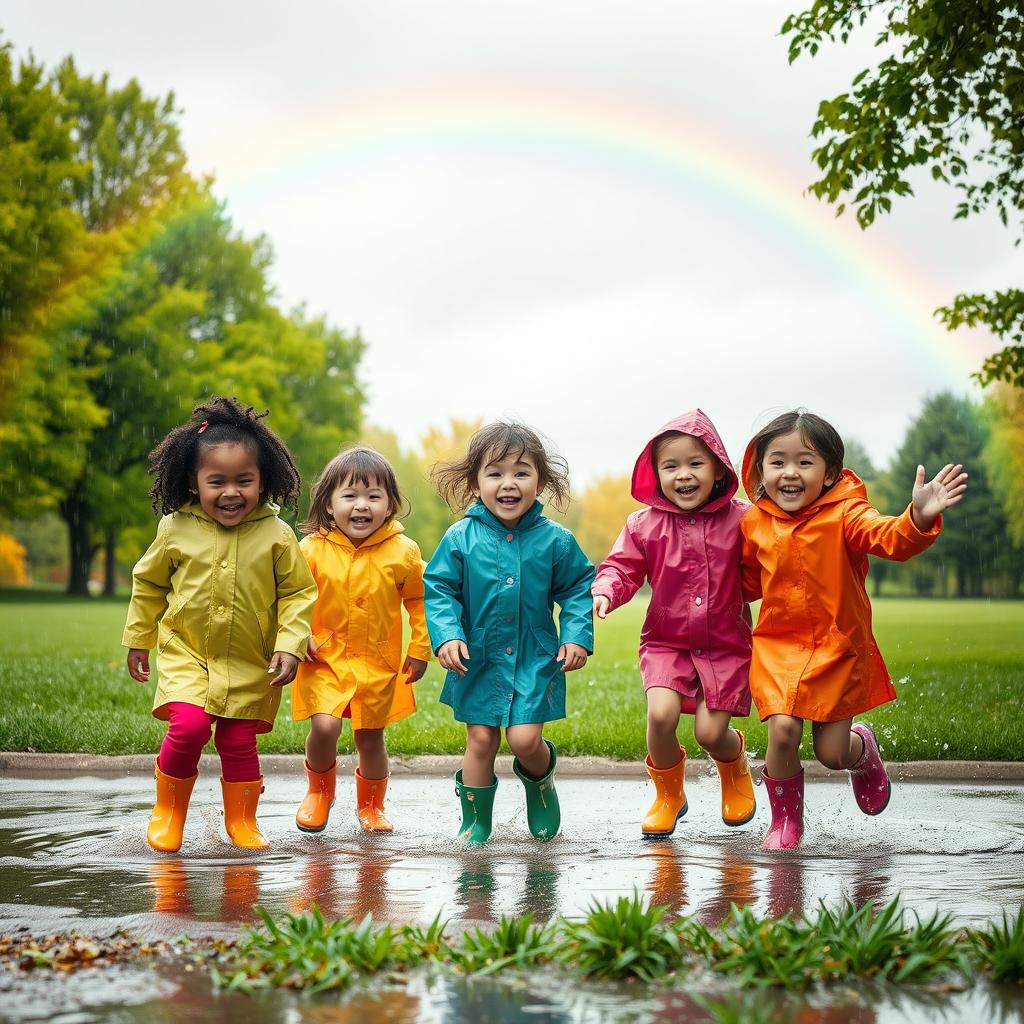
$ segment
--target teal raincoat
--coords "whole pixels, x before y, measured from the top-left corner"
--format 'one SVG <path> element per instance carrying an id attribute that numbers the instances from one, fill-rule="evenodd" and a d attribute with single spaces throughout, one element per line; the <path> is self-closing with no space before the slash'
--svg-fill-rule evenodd
<path id="1" fill-rule="evenodd" d="M 591 587 L 595 570 L 569 530 L 545 517 L 542 504 L 537 500 L 514 528 L 507 527 L 478 500 L 468 509 L 464 518 L 447 530 L 424 574 L 426 616 L 433 651 L 452 639 L 464 641 L 470 650 L 466 676 L 448 672 L 440 699 L 453 709 L 455 719 L 463 723 L 500 726 L 545 722 L 565 718 L 565 675 L 555 657 L 561 644 L 574 643 L 593 653 L 593 633 Z M 553 604 L 560 606 L 558 631 L 553 620 Z"/>

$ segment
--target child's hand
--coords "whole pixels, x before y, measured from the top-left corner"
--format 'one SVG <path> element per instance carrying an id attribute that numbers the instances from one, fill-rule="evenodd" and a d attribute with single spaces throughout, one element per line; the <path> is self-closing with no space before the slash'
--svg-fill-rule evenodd
<path id="1" fill-rule="evenodd" d="M 133 649 L 129 650 L 127 658 L 127 665 L 130 676 L 136 681 L 142 683 L 147 682 L 150 674 L 149 659 L 149 651 L 146 649 Z"/>
<path id="2" fill-rule="evenodd" d="M 599 619 L 604 619 L 610 610 L 610 599 L 604 595 L 598 595 L 593 597 L 593 612 Z"/>
<path id="3" fill-rule="evenodd" d="M 278 687 L 286 685 L 294 679 L 298 665 L 298 658 L 292 653 L 277 651 L 273 655 L 268 668 L 268 674 L 277 671 L 277 675 L 269 682 L 272 687 Z"/>
<path id="4" fill-rule="evenodd" d="M 915 483 L 912 494 L 912 518 L 919 530 L 926 531 L 931 528 L 935 520 L 944 510 L 960 501 L 966 488 L 967 473 L 962 472 L 962 465 L 947 464 L 931 481 L 926 484 L 924 466 L 918 465 Z"/>
<path id="5" fill-rule="evenodd" d="M 465 642 L 460 640 L 451 640 L 441 645 L 437 652 L 438 663 L 447 670 L 456 672 L 459 676 L 464 676 L 468 670 L 464 663 L 470 660 L 468 648 Z"/>
<path id="6" fill-rule="evenodd" d="M 427 662 L 423 660 L 410 657 L 406 657 L 402 671 L 406 676 L 406 684 L 412 684 L 421 679 L 425 672 L 427 667 Z"/>
<path id="7" fill-rule="evenodd" d="M 565 643 L 559 649 L 556 660 L 563 663 L 561 671 L 566 672 L 580 669 L 586 664 L 588 657 L 587 651 L 582 646 L 572 643 Z"/>
<path id="8" fill-rule="evenodd" d="M 318 660 L 318 648 L 314 640 L 311 636 L 307 644 L 306 660 L 314 661 Z"/>

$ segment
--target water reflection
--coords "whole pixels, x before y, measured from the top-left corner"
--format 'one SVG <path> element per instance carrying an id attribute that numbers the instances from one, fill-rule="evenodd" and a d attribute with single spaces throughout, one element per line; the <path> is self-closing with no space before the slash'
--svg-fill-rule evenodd
<path id="1" fill-rule="evenodd" d="M 531 861 L 528 866 L 521 895 L 513 912 L 520 915 L 532 913 L 536 922 L 544 924 L 560 913 L 558 886 L 560 874 L 554 861 Z"/>
<path id="2" fill-rule="evenodd" d="M 464 868 L 457 877 L 454 886 L 456 905 L 460 911 L 459 916 L 468 921 L 492 924 L 498 919 L 495 909 L 495 877 L 489 865 Z"/>
<path id="3" fill-rule="evenodd" d="M 684 914 L 687 904 L 687 892 L 684 862 L 675 844 L 671 842 L 649 841 L 645 857 L 652 862 L 652 868 L 646 884 L 646 890 L 652 904 L 667 906 L 674 917 Z"/>
<path id="4" fill-rule="evenodd" d="M 768 917 L 781 917 L 786 913 L 798 918 L 804 913 L 804 867 L 802 862 L 794 857 L 785 855 L 772 858 L 768 868 L 768 892 L 766 900 Z"/>
<path id="5" fill-rule="evenodd" d="M 155 913 L 197 919 L 200 915 L 195 912 L 188 872 L 180 857 L 151 861 L 147 866 L 147 873 L 153 888 L 153 909 Z M 224 865 L 219 910 L 216 914 L 218 920 L 229 923 L 250 924 L 259 919 L 255 907 L 260 901 L 258 866 L 250 863 Z"/>

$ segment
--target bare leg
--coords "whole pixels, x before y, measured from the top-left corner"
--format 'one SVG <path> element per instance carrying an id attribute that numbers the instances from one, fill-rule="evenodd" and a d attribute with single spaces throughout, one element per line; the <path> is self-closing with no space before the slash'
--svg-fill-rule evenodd
<path id="1" fill-rule="evenodd" d="M 500 743 L 500 728 L 475 724 L 469 724 L 467 728 L 467 745 L 463 763 L 463 783 L 470 788 L 490 787 L 494 780 L 494 763 Z"/>
<path id="2" fill-rule="evenodd" d="M 509 746 L 526 775 L 535 780 L 543 779 L 550 769 L 551 761 L 550 751 L 543 737 L 543 723 L 530 723 L 512 726 L 506 728 L 506 736 Z"/>
<path id="3" fill-rule="evenodd" d="M 387 777 L 389 765 L 388 756 L 385 744 L 383 728 L 353 730 L 354 739 L 358 760 L 358 770 L 364 779 L 381 779 Z"/>
<path id="4" fill-rule="evenodd" d="M 698 698 L 694 721 L 694 738 L 715 760 L 723 762 L 733 762 L 739 757 L 741 750 L 740 738 L 736 731 L 730 727 L 731 714 L 726 711 L 708 709 L 703 699 Z"/>
<path id="5" fill-rule="evenodd" d="M 648 706 L 647 725 L 647 746 L 653 767 L 660 769 L 674 768 L 680 762 L 680 747 L 677 736 L 677 731 L 681 710 L 680 695 L 675 691 L 665 687 L 650 687 L 646 692 Z"/>
<path id="6" fill-rule="evenodd" d="M 822 765 L 834 770 L 849 769 L 861 758 L 864 751 L 864 743 L 861 737 L 851 731 L 852 718 L 840 721 L 828 723 L 812 722 L 812 728 L 815 756 Z"/>
<path id="7" fill-rule="evenodd" d="M 800 744 L 803 732 L 804 719 L 778 714 L 769 717 L 767 721 L 769 737 L 765 760 L 765 769 L 770 778 L 780 780 L 790 778 L 800 773 Z"/>
<path id="8" fill-rule="evenodd" d="M 323 773 L 330 769 L 336 760 L 338 739 L 342 728 L 342 719 L 323 713 L 316 713 L 311 718 L 310 731 L 306 738 L 305 749 L 307 763 L 313 771 Z"/>

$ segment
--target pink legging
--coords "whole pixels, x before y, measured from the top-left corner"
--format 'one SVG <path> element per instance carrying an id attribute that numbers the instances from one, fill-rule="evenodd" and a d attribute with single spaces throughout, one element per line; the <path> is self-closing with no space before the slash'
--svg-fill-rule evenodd
<path id="1" fill-rule="evenodd" d="M 261 722 L 254 720 L 226 718 L 211 715 L 196 705 L 173 701 L 167 705 L 170 715 L 168 728 L 158 756 L 158 766 L 163 774 L 176 778 L 190 778 L 196 774 L 202 749 L 209 741 L 216 725 L 214 743 L 221 760 L 223 779 L 229 782 L 251 782 L 260 778 L 260 767 L 256 743 L 257 729 Z"/>

